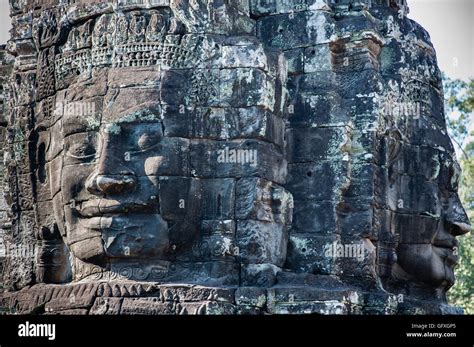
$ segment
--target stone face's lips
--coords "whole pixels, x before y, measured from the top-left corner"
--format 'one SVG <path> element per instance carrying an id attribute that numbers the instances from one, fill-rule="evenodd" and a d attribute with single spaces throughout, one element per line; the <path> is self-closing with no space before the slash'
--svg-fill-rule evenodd
<path id="1" fill-rule="evenodd" d="M 103 216 L 107 214 L 128 214 L 132 212 L 144 214 L 144 213 L 148 213 L 151 207 L 149 203 L 144 202 L 136 201 L 121 202 L 113 200 L 100 199 L 98 200 L 93 200 L 84 202 L 77 210 L 81 216 L 86 217 L 99 217 Z"/>
<path id="2" fill-rule="evenodd" d="M 434 252 L 444 259 L 448 267 L 452 267 L 459 263 L 459 257 L 456 253 L 456 250 L 459 245 L 459 243 L 453 236 L 449 236 L 451 237 L 438 238 L 433 241 Z"/>
<path id="3" fill-rule="evenodd" d="M 434 252 L 445 261 L 445 265 L 449 267 L 452 267 L 458 264 L 459 260 L 459 256 L 455 254 L 454 253 L 454 249 L 452 248 L 434 246 Z"/>

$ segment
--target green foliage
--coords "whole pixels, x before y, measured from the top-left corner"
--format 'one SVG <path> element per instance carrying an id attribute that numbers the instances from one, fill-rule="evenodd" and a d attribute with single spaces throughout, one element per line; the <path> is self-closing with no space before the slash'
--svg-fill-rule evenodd
<path id="1" fill-rule="evenodd" d="M 460 182 L 459 194 L 469 216 L 472 225 L 474 225 L 474 140 L 469 140 L 474 134 L 469 128 L 472 124 L 472 120 L 474 109 L 474 80 L 467 82 L 456 80 L 452 80 L 443 76 L 448 130 L 454 142 L 459 146 L 462 153 L 460 162 L 463 170 L 462 176 Z M 474 237 L 472 233 L 463 236 L 459 238 L 460 244 L 459 253 L 460 259 L 460 263 L 456 270 L 456 283 L 448 293 L 448 298 L 450 303 L 457 306 L 464 307 L 467 314 L 474 314 Z"/>
<path id="2" fill-rule="evenodd" d="M 474 136 L 474 132 L 468 130 L 472 122 L 472 116 L 474 109 L 474 80 L 467 82 L 460 80 L 453 80 L 443 75 L 443 81 L 445 97 L 445 104 L 447 119 L 447 124 L 450 135 L 453 140 L 460 148 L 463 151 L 464 159 L 468 159 L 468 154 L 465 148 L 465 140 L 471 136 Z M 471 153 L 474 148 L 474 142 L 466 145 L 471 147 Z"/>
<path id="3" fill-rule="evenodd" d="M 449 302 L 457 306 L 464 307 L 467 314 L 474 314 L 474 235 L 470 233 L 459 238 L 460 245 L 459 250 L 460 263 L 456 270 L 456 283 L 448 293 Z M 460 196 L 467 211 L 472 225 L 474 225 L 474 159 L 472 156 L 467 160 L 463 160 L 461 164 L 463 171 L 463 175 L 460 188 Z"/>

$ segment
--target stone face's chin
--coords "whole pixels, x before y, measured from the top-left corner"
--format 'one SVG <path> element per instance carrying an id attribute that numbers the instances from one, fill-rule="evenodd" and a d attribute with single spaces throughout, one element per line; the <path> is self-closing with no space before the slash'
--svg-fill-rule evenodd
<path id="1" fill-rule="evenodd" d="M 450 248 L 438 247 L 431 244 L 409 244 L 404 245 L 400 245 L 398 249 L 398 262 L 402 269 L 412 276 L 426 283 L 433 285 L 437 287 L 446 285 L 452 285 L 454 282 L 454 268 L 458 261 L 458 257 L 454 253 L 454 249 Z"/>
<path id="2" fill-rule="evenodd" d="M 449 248 L 445 248 L 433 246 L 433 257 L 436 264 L 436 271 L 432 271 L 437 274 L 437 279 L 439 283 L 445 282 L 449 285 L 453 285 L 455 280 L 454 269 L 459 261 L 459 257 L 455 253 L 454 249 Z"/>
<path id="3" fill-rule="evenodd" d="M 102 237 L 104 241 L 105 252 L 108 257 L 119 258 L 129 258 L 156 257 L 163 258 L 169 246 L 168 231 L 167 224 L 160 215 L 137 215 L 131 215 L 111 217 L 103 217 L 110 226 L 102 229 Z"/>
<path id="4" fill-rule="evenodd" d="M 125 214 L 121 215 L 107 215 L 88 218 L 79 218 L 76 225 L 78 235 L 100 235 L 103 247 L 102 253 L 108 258 L 126 259 L 155 257 L 160 259 L 164 259 L 169 246 L 168 226 L 165 220 L 158 214 Z M 85 252 L 87 255 L 91 252 Z"/>

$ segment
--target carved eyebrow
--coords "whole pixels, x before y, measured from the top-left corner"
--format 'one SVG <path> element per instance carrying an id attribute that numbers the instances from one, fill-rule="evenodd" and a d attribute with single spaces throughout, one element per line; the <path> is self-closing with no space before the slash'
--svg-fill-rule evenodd
<path id="1" fill-rule="evenodd" d="M 123 117 L 111 123 L 101 125 L 105 125 L 104 131 L 111 134 L 119 135 L 122 131 L 121 124 L 132 124 L 134 123 L 139 124 L 148 123 L 153 124 L 160 125 L 160 128 L 163 132 L 163 126 L 161 120 L 159 116 L 151 115 L 150 117 L 146 116 L 139 116 L 132 114 Z"/>
<path id="2" fill-rule="evenodd" d="M 77 133 L 84 132 L 88 130 L 88 127 L 86 123 L 77 121 L 63 121 L 62 127 L 62 131 L 65 136 Z"/>
<path id="3" fill-rule="evenodd" d="M 100 121 L 92 117 L 62 117 L 62 131 L 64 135 L 69 135 L 74 134 L 80 132 L 97 131 L 101 125 Z"/>

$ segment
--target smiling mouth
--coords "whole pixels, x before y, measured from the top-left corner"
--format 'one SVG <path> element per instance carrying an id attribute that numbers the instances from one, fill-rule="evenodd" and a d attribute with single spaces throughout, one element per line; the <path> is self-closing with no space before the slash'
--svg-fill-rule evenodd
<path id="1" fill-rule="evenodd" d="M 80 225 L 88 229 L 97 230 L 114 230 L 118 231 L 138 229 L 145 227 L 145 223 L 130 218 L 119 216 L 101 216 L 99 217 L 95 217 L 80 219 L 79 222 Z"/>
<path id="2" fill-rule="evenodd" d="M 78 219 L 79 224 L 87 229 L 103 231 L 107 230 L 112 231 L 126 231 L 131 232 L 146 229 L 149 219 L 145 216 L 150 215 L 157 216 L 156 209 L 148 203 L 132 201 L 126 202 L 120 202 L 115 200 L 99 199 L 95 199 L 78 204 L 76 209 L 80 216 Z"/>
<path id="3" fill-rule="evenodd" d="M 447 265 L 453 267 L 459 263 L 459 257 L 457 253 L 459 242 L 453 238 L 441 240 L 435 240 L 432 245 L 439 250 L 438 255 L 445 259 Z"/>

